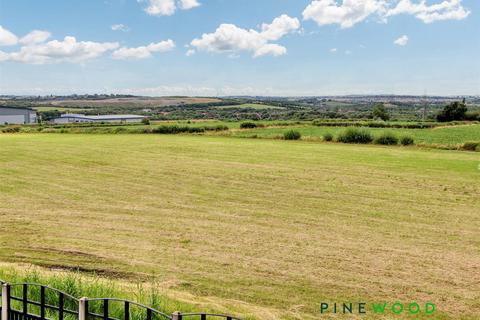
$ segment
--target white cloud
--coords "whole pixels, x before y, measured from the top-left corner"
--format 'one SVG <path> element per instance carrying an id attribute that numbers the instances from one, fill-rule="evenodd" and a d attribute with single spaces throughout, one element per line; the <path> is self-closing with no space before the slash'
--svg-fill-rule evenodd
<path id="1" fill-rule="evenodd" d="M 301 24 L 297 18 L 292 18 L 284 14 L 274 19 L 271 24 L 262 24 L 261 31 L 240 28 L 233 24 L 222 24 L 212 33 L 203 34 L 201 38 L 194 39 L 191 43 L 192 46 L 199 50 L 210 52 L 223 53 L 234 53 L 240 51 L 247 51 L 252 52 L 254 58 L 267 55 L 278 56 L 286 54 L 287 50 L 285 47 L 269 42 L 278 40 L 284 36 L 299 29 Z"/>
<path id="2" fill-rule="evenodd" d="M 18 41 L 18 40 L 17 36 L 8 30 L 3 28 L 4 27 L 0 26 L 0 46 L 7 46 L 16 45 Z"/>
<path id="3" fill-rule="evenodd" d="M 38 30 L 34 30 L 29 33 L 20 39 L 19 42 L 26 45 L 41 43 L 45 42 L 51 35 L 51 33 L 47 31 Z"/>
<path id="4" fill-rule="evenodd" d="M 306 20 L 314 20 L 318 25 L 339 24 L 343 28 L 349 28 L 358 23 L 364 20 L 373 13 L 382 12 L 384 9 L 385 4 L 383 0 L 344 0 L 340 6 L 335 0 L 315 0 L 308 5 L 303 12 L 303 18 Z"/>
<path id="5" fill-rule="evenodd" d="M 200 6 L 200 3 L 196 0 L 180 0 L 180 5 L 179 5 L 181 9 L 186 10 L 187 10 Z"/>
<path id="6" fill-rule="evenodd" d="M 313 20 L 319 25 L 339 24 L 341 28 L 349 28 L 373 15 L 381 21 L 387 22 L 387 18 L 395 15 L 404 14 L 412 15 L 426 23 L 430 23 L 443 20 L 461 20 L 465 18 L 470 14 L 469 10 L 463 7 L 462 0 L 444 0 L 441 2 L 428 5 L 426 0 L 419 0 L 416 4 L 409 0 L 342 0 L 341 4 L 335 0 L 314 0 L 307 6 L 303 12 L 303 18 L 306 20 Z"/>
<path id="7" fill-rule="evenodd" d="M 408 44 L 409 38 L 407 35 L 404 35 L 400 37 L 394 41 L 394 44 L 401 46 L 406 46 Z"/>
<path id="8" fill-rule="evenodd" d="M 152 43 L 146 46 L 143 46 L 132 48 L 123 47 L 114 51 L 112 54 L 113 59 L 142 59 L 151 57 L 152 53 L 161 52 L 165 52 L 173 50 L 175 47 L 174 41 L 169 39 L 170 40 L 163 41 L 156 43 Z"/>
<path id="9" fill-rule="evenodd" d="M 193 49 L 189 49 L 189 51 L 188 49 L 185 55 L 188 57 L 193 55 L 197 52 Z"/>
<path id="10" fill-rule="evenodd" d="M 338 51 L 337 48 L 331 48 L 329 51 L 332 53 L 336 53 Z"/>
<path id="11" fill-rule="evenodd" d="M 126 32 L 130 30 L 129 27 L 123 24 L 115 24 L 111 26 L 111 30 L 116 31 L 121 31 Z"/>
<path id="12" fill-rule="evenodd" d="M 102 43 L 87 41 L 82 41 L 78 42 L 74 37 L 68 36 L 62 41 L 55 40 L 40 44 L 31 44 L 20 47 L 20 51 L 8 53 L 4 52 L 0 54 L 0 59 L 4 61 L 10 61 L 33 64 L 40 64 L 64 62 L 81 62 L 98 57 L 110 50 L 116 49 L 119 45 L 115 42 L 108 42 Z"/>
<path id="13" fill-rule="evenodd" d="M 197 0 L 136 0 L 139 2 L 147 2 L 148 4 L 146 8 L 144 9 L 147 14 L 157 16 L 169 16 L 174 14 L 177 9 L 186 10 L 192 9 L 201 5 Z"/>
<path id="14" fill-rule="evenodd" d="M 412 0 L 400 0 L 395 7 L 387 12 L 387 16 L 392 16 L 400 14 L 408 14 L 412 15 L 426 23 L 430 23 L 443 20 L 461 20 L 467 17 L 471 12 L 462 6 L 462 0 L 446 0 L 437 4 L 427 5 L 425 0 L 423 0 L 415 4 L 410 1 Z"/>

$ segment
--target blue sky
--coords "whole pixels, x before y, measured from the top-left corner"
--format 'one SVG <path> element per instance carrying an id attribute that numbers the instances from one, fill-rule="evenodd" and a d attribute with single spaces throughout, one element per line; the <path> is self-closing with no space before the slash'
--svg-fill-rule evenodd
<path id="1" fill-rule="evenodd" d="M 21 0 L 0 0 L 0 94 L 127 93 L 145 95 L 291 95 L 390 94 L 480 95 L 480 17 L 480 1 L 476 0 L 334 0 L 121 0 L 43 1 Z"/>

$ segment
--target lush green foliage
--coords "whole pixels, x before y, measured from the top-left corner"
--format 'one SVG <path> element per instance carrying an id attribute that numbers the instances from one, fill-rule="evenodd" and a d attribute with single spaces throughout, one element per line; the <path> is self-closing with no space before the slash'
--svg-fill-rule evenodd
<path id="1" fill-rule="evenodd" d="M 399 141 L 398 137 L 392 133 L 390 132 L 386 132 L 388 133 L 384 133 L 374 139 L 375 144 L 386 145 L 397 145 Z"/>
<path id="2" fill-rule="evenodd" d="M 480 141 L 468 141 L 470 142 L 466 142 L 462 145 L 462 149 L 464 150 L 471 151 L 476 151 L 480 145 Z"/>
<path id="3" fill-rule="evenodd" d="M 381 119 L 381 120 L 386 121 L 390 120 L 390 117 L 383 103 L 380 103 L 375 105 L 372 112 L 375 119 L 376 118 Z"/>
<path id="4" fill-rule="evenodd" d="M 240 128 L 243 129 L 247 129 L 256 128 L 257 126 L 257 124 L 253 122 L 243 122 L 240 124 Z"/>
<path id="5" fill-rule="evenodd" d="M 385 122 L 383 121 L 370 121 L 348 120 L 323 120 L 317 119 L 312 122 L 313 125 L 325 127 L 329 126 L 332 127 L 359 127 L 382 128 L 395 128 L 416 129 L 420 129 L 433 128 L 443 126 L 449 126 L 469 124 L 474 124 L 476 123 L 458 121 L 458 122 L 441 123 L 435 122 L 410 122 L 402 121 L 404 122 L 396 121 Z"/>
<path id="6" fill-rule="evenodd" d="M 374 139 L 372 135 L 368 130 L 360 128 L 348 128 L 342 132 L 338 135 L 337 140 L 338 142 L 347 143 L 362 144 L 366 144 L 371 143 Z"/>
<path id="7" fill-rule="evenodd" d="M 284 139 L 287 140 L 299 140 L 301 137 L 301 133 L 299 131 L 293 130 L 289 130 L 284 133 Z"/>
<path id="8" fill-rule="evenodd" d="M 193 305 L 175 300 L 164 294 L 158 283 L 152 281 L 147 283 L 138 281 L 128 284 L 105 278 L 101 278 L 95 274 L 89 275 L 71 271 L 58 273 L 42 274 L 40 268 L 32 268 L 25 270 L 20 268 L 16 269 L 11 267 L 0 267 L 0 279 L 12 284 L 19 283 L 27 283 L 42 284 L 63 292 L 77 299 L 84 297 L 93 298 L 115 298 L 128 300 L 148 306 L 166 314 L 171 314 L 176 311 L 189 312 L 199 311 L 208 312 L 219 312 L 205 307 L 205 310 L 200 310 Z M 124 314 L 124 303 L 111 301 L 109 305 L 109 314 L 111 318 L 122 319 Z M 134 320 L 145 319 L 145 310 L 131 303 L 130 318 Z M 47 289 L 45 292 L 47 305 L 58 306 L 58 295 L 56 291 Z M 40 303 L 40 287 L 30 286 L 28 290 L 28 300 Z M 98 314 L 103 314 L 103 305 L 100 301 L 96 302 L 92 301 L 89 305 L 89 311 Z M 79 303 L 65 296 L 64 307 L 70 310 L 77 310 Z M 22 298 L 23 290 L 22 286 L 11 286 L 11 295 Z M 46 313 L 48 319 L 58 319 L 58 312 L 47 308 Z M 13 301 L 12 307 L 18 310 L 23 310 L 23 306 L 20 301 Z M 29 305 L 29 312 L 39 314 L 38 306 Z M 74 320 L 74 316 L 67 315 L 66 320 Z"/>
<path id="9" fill-rule="evenodd" d="M 7 126 L 1 129 L 1 132 L 4 133 L 17 133 L 21 131 L 21 126 L 13 125 L 15 126 Z"/>
<path id="10" fill-rule="evenodd" d="M 402 136 L 400 140 L 400 143 L 404 146 L 406 146 L 413 145 L 415 141 L 413 140 L 415 139 L 410 136 Z"/>
<path id="11" fill-rule="evenodd" d="M 464 120 L 465 119 L 467 110 L 468 110 L 466 105 L 465 100 L 461 102 L 456 101 L 444 107 L 444 108 L 437 116 L 437 121 L 444 122 L 460 120 Z"/>
<path id="12" fill-rule="evenodd" d="M 332 134 L 328 132 L 323 135 L 323 140 L 326 141 L 333 141 L 334 137 L 333 134 Z"/>

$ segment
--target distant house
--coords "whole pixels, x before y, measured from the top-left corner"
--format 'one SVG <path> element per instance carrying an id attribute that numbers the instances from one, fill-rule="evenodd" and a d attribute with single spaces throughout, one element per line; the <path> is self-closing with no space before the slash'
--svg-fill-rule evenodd
<path id="1" fill-rule="evenodd" d="M 79 114 L 64 114 L 59 117 L 52 120 L 53 122 L 58 124 L 71 123 L 92 123 L 99 122 L 97 123 L 106 122 L 113 123 L 113 122 L 136 123 L 142 122 L 142 120 L 146 117 L 138 115 L 96 115 L 98 116 Z"/>
<path id="2" fill-rule="evenodd" d="M 37 122 L 37 114 L 35 110 L 27 108 L 23 108 L 9 107 L 0 106 L 0 125 L 9 124 L 29 124 Z"/>

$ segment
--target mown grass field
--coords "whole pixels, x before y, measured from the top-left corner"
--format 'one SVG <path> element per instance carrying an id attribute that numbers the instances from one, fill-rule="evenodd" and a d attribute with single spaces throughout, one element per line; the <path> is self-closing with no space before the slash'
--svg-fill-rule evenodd
<path id="1" fill-rule="evenodd" d="M 174 292 L 200 304 L 206 301 L 217 309 L 239 314 L 240 306 L 259 319 L 317 319 L 320 302 L 366 301 L 435 302 L 438 310 L 437 316 L 446 319 L 478 319 L 480 303 L 480 232 L 480 158 L 478 153 L 410 148 L 396 148 L 257 139 L 233 139 L 225 137 L 139 135 L 1 134 L 0 142 L 0 261 L 14 264 L 31 263 L 47 267 L 89 270 L 127 282 L 154 277 L 165 294 Z"/>
<path id="2" fill-rule="evenodd" d="M 391 132 L 399 137 L 404 136 L 412 136 L 417 144 L 435 144 L 449 146 L 461 144 L 467 141 L 480 141 L 480 125 L 462 125 L 460 126 L 450 126 L 427 129 L 411 129 L 389 128 L 367 128 L 375 137 L 385 132 Z M 345 130 L 345 127 L 333 127 L 304 125 L 292 126 L 286 128 L 278 127 L 257 128 L 246 130 L 238 130 L 221 134 L 226 134 L 237 137 L 250 137 L 255 136 L 259 138 L 272 138 L 281 137 L 286 131 L 294 129 L 299 131 L 303 137 L 320 138 L 327 133 L 336 135 Z"/>

